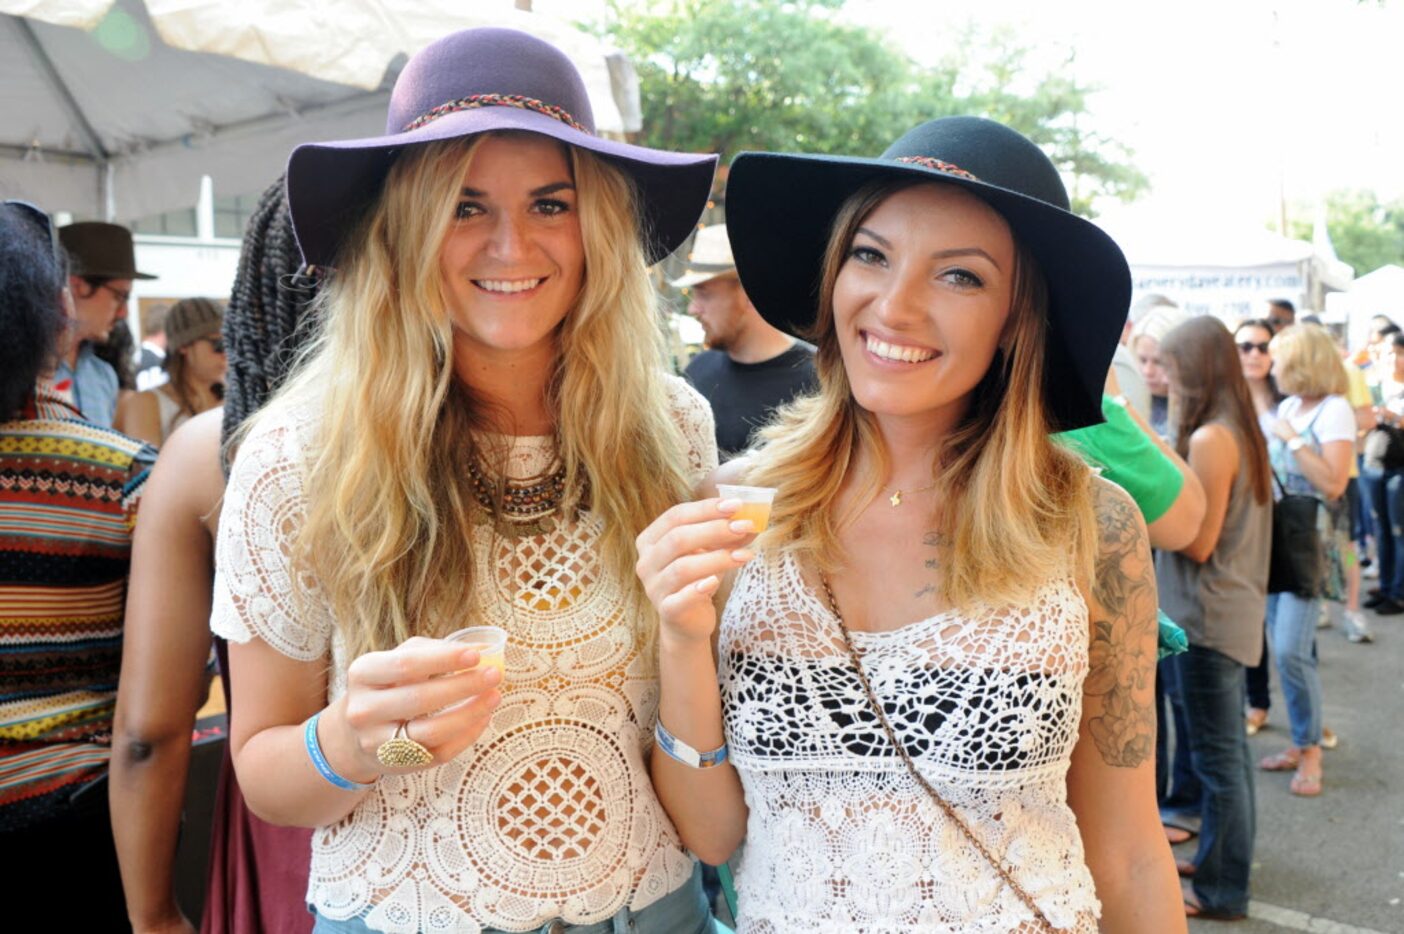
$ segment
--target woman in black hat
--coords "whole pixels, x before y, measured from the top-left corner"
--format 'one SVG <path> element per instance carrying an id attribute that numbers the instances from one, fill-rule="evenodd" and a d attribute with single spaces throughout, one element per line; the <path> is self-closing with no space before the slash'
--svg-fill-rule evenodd
<path id="1" fill-rule="evenodd" d="M 726 859 L 745 835 L 747 852 L 739 873 L 740 931 L 852 930 L 1098 931 L 1185 930 L 1174 867 L 1155 809 L 1153 762 L 1156 590 L 1144 526 L 1132 501 L 1049 440 L 1049 433 L 1098 422 L 1098 403 L 1130 295 L 1129 271 L 1119 249 L 1096 227 L 1072 215 L 1057 170 L 1032 142 L 994 122 L 962 116 L 918 126 L 877 159 L 742 154 L 729 175 L 728 226 L 743 286 L 769 322 L 815 341 L 821 390 L 783 410 L 748 462 L 727 464 L 714 479 L 778 487 L 769 529 L 751 546 L 751 523 L 730 521 L 739 503 L 713 496 L 670 509 L 640 537 L 639 573 L 662 618 L 655 784 L 685 843 L 708 863 Z"/>
<path id="2" fill-rule="evenodd" d="M 308 896 L 320 931 L 699 931 L 711 923 L 698 876 L 654 794 L 643 764 L 657 699 L 650 606 L 632 574 L 635 535 L 716 466 L 710 415 L 699 396 L 662 371 L 662 338 L 647 266 L 681 245 L 706 205 L 715 158 L 659 152 L 596 137 L 581 78 L 561 52 L 519 31 L 481 28 L 451 35 L 416 54 L 396 81 L 385 137 L 299 147 L 288 165 L 289 210 L 306 262 L 333 269 L 319 298 L 322 329 L 289 382 L 241 436 L 220 522 L 212 629 L 230 641 L 233 758 L 249 808 L 271 822 L 314 827 Z M 506 672 L 479 663 L 475 649 L 441 637 L 483 623 L 507 629 Z"/>

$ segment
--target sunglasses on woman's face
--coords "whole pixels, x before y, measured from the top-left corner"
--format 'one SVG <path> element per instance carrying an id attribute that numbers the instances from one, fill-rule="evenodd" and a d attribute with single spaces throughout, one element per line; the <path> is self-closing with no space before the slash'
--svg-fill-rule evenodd
<path id="1" fill-rule="evenodd" d="M 1260 353 L 1266 355 L 1269 353 L 1269 348 L 1270 344 L 1266 342 L 1239 341 L 1237 346 L 1241 353 L 1246 354 L 1250 353 L 1255 349 Z"/>

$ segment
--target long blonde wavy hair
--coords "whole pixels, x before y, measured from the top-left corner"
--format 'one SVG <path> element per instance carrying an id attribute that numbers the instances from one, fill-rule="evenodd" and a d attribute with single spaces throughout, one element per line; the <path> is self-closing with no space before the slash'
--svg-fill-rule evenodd
<path id="1" fill-rule="evenodd" d="M 306 521 L 293 533 L 292 554 L 301 599 L 307 598 L 302 572 L 310 573 L 334 614 L 349 657 L 393 647 L 413 635 L 443 635 L 461 626 L 473 579 L 470 515 L 475 506 L 464 463 L 486 434 L 511 430 L 494 410 L 454 377 L 452 331 L 438 258 L 478 137 L 408 148 L 392 166 L 381 195 L 349 238 L 338 271 L 321 296 L 324 325 L 288 383 L 259 418 L 311 409 L 316 422 L 305 458 Z M 647 524 L 690 492 L 687 445 L 670 412 L 662 364 L 665 354 L 654 290 L 649 282 L 633 185 L 621 171 L 587 152 L 567 147 L 574 178 L 585 259 L 584 286 L 558 331 L 559 353 L 547 388 L 569 489 L 568 514 L 586 505 L 604 525 L 598 558 L 614 569 L 639 609 L 645 598 L 633 572 L 635 537 Z M 640 645 L 652 639 L 651 614 L 632 612 Z M 589 504 L 577 500 L 588 479 Z"/>
<path id="2" fill-rule="evenodd" d="M 993 364 L 975 389 L 967 415 L 942 444 L 935 468 L 939 512 L 931 518 L 949 543 L 940 595 L 951 607 L 1019 602 L 1050 577 L 1072 573 L 1084 581 L 1091 570 L 1096 540 L 1089 467 L 1049 438 L 1050 426 L 1044 395 L 1044 346 L 1048 338 L 1046 284 L 1034 261 L 1017 241 L 1011 309 Z M 862 450 L 876 468 L 859 482 L 853 515 L 877 497 L 890 462 L 875 417 L 855 400 L 843 366 L 833 311 L 834 285 L 860 223 L 887 197 L 921 182 L 877 182 L 858 190 L 837 213 L 823 263 L 818 314 L 810 337 L 815 343 L 819 390 L 784 407 L 764 431 L 746 481 L 779 488 L 770 525 L 761 544 L 807 553 L 827 572 L 843 566 L 837 535 L 848 516 L 836 515 L 836 503 Z"/>

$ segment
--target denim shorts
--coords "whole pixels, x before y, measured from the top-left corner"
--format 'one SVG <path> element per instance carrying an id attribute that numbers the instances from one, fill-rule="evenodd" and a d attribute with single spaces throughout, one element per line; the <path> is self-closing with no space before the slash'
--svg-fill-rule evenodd
<path id="1" fill-rule="evenodd" d="M 622 907 L 611 919 L 577 926 L 557 918 L 531 931 L 541 934 L 710 934 L 714 929 L 712 915 L 704 894 L 701 879 L 700 866 L 695 866 L 692 876 L 679 888 L 637 912 Z M 377 930 L 368 926 L 362 918 L 336 920 L 317 915 L 315 909 L 309 906 L 316 919 L 312 934 L 370 934 Z M 508 934 L 498 929 L 484 928 L 482 934 Z"/>

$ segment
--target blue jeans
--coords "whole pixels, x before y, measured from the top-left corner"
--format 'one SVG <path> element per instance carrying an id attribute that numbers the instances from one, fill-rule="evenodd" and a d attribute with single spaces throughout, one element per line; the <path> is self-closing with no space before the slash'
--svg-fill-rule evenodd
<path id="1" fill-rule="evenodd" d="M 1362 467 L 1360 485 L 1373 516 L 1380 576 L 1379 584 L 1382 594 L 1398 602 L 1404 602 L 1404 471 L 1398 470 L 1381 471 Z"/>
<path id="2" fill-rule="evenodd" d="M 1157 665 L 1157 768 L 1158 800 L 1163 821 L 1194 830 L 1200 810 L 1201 788 L 1197 775 L 1191 765 L 1188 737 L 1193 728 L 1188 718 L 1184 701 L 1179 667 L 1172 664 L 1174 656 L 1161 660 Z M 1169 742 L 1171 731 L 1166 728 L 1173 722 L 1173 748 Z"/>
<path id="3" fill-rule="evenodd" d="M 1271 659 L 1266 632 L 1266 621 L 1264 621 L 1261 658 L 1258 665 L 1248 669 L 1246 673 L 1247 695 L 1247 706 L 1265 711 L 1270 710 L 1270 673 Z"/>
<path id="4" fill-rule="evenodd" d="M 1192 644 L 1187 652 L 1171 659 L 1177 669 L 1177 679 L 1189 722 L 1189 735 L 1176 741 L 1185 743 L 1201 790 L 1200 812 L 1202 818 L 1194 864 L 1193 889 L 1200 904 L 1208 909 L 1234 914 L 1246 912 L 1255 832 L 1255 805 L 1252 769 L 1241 707 L 1244 688 L 1244 666 L 1219 652 Z"/>
<path id="5" fill-rule="evenodd" d="M 690 879 L 676 890 L 637 912 L 622 907 L 610 920 L 581 925 L 552 921 L 535 930 L 545 934 L 647 934 L 710 934 L 714 929 L 712 914 L 702 889 L 700 867 L 696 866 Z M 316 919 L 312 934 L 370 934 L 377 930 L 368 926 L 362 918 L 335 920 L 318 915 L 313 911 Z M 484 928 L 482 934 L 507 934 L 495 928 Z"/>
<path id="6" fill-rule="evenodd" d="M 1321 735 L 1322 691 L 1314 646 L 1316 622 L 1320 611 L 1321 598 L 1305 599 L 1290 593 L 1277 593 L 1268 596 L 1268 630 L 1271 649 L 1276 662 L 1288 713 L 1293 744 L 1300 748 L 1319 744 Z"/>

